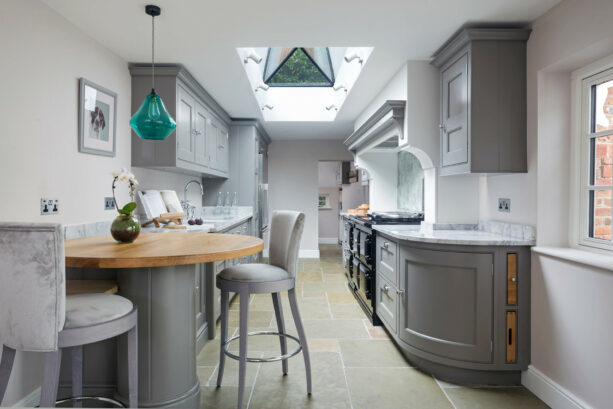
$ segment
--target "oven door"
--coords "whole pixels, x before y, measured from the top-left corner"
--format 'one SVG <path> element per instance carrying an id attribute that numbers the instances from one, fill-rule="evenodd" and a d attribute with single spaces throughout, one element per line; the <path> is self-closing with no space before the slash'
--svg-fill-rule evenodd
<path id="1" fill-rule="evenodd" d="M 343 258 L 345 275 L 347 276 L 348 280 L 352 280 L 351 279 L 353 275 L 353 255 L 350 250 L 344 248 L 343 253 Z"/>
<path id="2" fill-rule="evenodd" d="M 374 234 L 361 231 L 360 234 L 359 257 L 362 262 L 371 270 L 373 269 L 375 249 L 375 238 Z"/>
<path id="3" fill-rule="evenodd" d="M 358 258 L 354 256 L 352 259 L 352 268 L 351 277 L 349 283 L 351 287 L 355 290 L 359 289 L 359 284 L 360 268 L 361 264 Z"/>
<path id="4" fill-rule="evenodd" d="M 372 297 L 372 292 L 373 286 L 372 286 L 374 279 L 374 275 L 371 270 L 364 265 L 360 263 L 360 268 L 358 280 L 359 284 L 358 287 L 358 291 L 361 297 L 365 300 L 370 300 Z"/>
<path id="5" fill-rule="evenodd" d="M 343 238 L 342 242 L 344 250 L 352 250 L 353 246 L 353 227 L 351 223 L 347 220 L 344 221 Z"/>
<path id="6" fill-rule="evenodd" d="M 352 231 L 352 245 L 351 249 L 353 253 L 356 258 L 359 257 L 360 237 L 362 233 L 356 226 L 353 226 Z"/>

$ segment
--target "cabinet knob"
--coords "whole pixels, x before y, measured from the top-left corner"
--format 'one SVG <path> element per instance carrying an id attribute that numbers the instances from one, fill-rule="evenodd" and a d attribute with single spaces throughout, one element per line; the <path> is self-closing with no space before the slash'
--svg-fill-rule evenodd
<path id="1" fill-rule="evenodd" d="M 396 291 L 397 295 L 398 295 L 402 296 L 405 292 L 405 291 L 401 289 L 397 289 Z"/>
<path id="2" fill-rule="evenodd" d="M 445 134 L 446 132 L 446 125 L 444 124 L 440 124 L 439 127 Z"/>
<path id="3" fill-rule="evenodd" d="M 516 282 L 517 281 L 516 277 L 512 277 L 511 280 L 512 282 Z"/>
<path id="4" fill-rule="evenodd" d="M 389 245 L 389 242 L 384 242 L 383 245 L 384 248 L 387 249 L 388 249 Z"/>
<path id="5" fill-rule="evenodd" d="M 388 285 L 386 284 L 384 284 L 383 288 L 382 286 L 383 291 L 387 293 L 389 290 L 390 289 Z"/>

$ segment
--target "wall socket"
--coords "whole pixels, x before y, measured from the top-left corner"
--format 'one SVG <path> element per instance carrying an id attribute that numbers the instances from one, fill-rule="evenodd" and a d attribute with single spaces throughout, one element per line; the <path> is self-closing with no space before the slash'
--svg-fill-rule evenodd
<path id="1" fill-rule="evenodd" d="M 510 212 L 511 206 L 511 200 L 507 198 L 499 198 L 498 201 L 498 211 L 501 212 Z"/>
<path id="2" fill-rule="evenodd" d="M 41 215 L 45 215 L 58 214 L 59 212 L 59 199 L 55 198 L 41 198 Z"/>
<path id="3" fill-rule="evenodd" d="M 105 197 L 104 200 L 104 210 L 113 210 L 115 209 L 113 197 Z"/>

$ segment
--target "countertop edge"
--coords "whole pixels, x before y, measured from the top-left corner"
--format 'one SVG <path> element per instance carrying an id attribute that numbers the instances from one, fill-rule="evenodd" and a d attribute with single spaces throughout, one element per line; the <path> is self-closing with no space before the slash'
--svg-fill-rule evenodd
<path id="1" fill-rule="evenodd" d="M 524 246 L 534 246 L 535 242 L 534 240 L 527 240 L 515 238 L 502 238 L 499 240 L 494 241 L 488 240 L 454 239 L 436 238 L 415 236 L 404 234 L 399 234 L 391 232 L 384 226 L 373 226 L 373 229 L 387 235 L 403 241 L 419 242 L 423 243 L 436 244 L 463 245 L 478 246 L 497 246 L 501 247 L 510 246 L 508 247 L 517 246 L 519 247 Z"/>

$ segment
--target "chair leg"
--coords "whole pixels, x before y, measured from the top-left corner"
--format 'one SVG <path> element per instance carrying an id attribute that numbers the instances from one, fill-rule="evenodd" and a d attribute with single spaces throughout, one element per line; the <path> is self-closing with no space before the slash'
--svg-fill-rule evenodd
<path id="1" fill-rule="evenodd" d="M 296 299 L 295 288 L 293 288 L 288 291 L 288 296 L 291 309 L 293 317 L 300 341 L 304 358 L 305 364 L 305 368 L 307 380 L 307 393 L 310 394 L 312 393 L 311 381 L 311 370 L 310 359 L 307 341 L 306 336 L 303 325 L 301 319 Z"/>
<path id="2" fill-rule="evenodd" d="M 132 329 L 127 332 L 128 372 L 129 408 L 138 408 L 138 334 L 138 325 L 136 324 Z"/>
<path id="3" fill-rule="evenodd" d="M 0 404 L 1 404 L 5 394 L 9 380 L 16 352 L 15 350 L 3 344 L 1 359 L 0 364 Z"/>
<path id="4" fill-rule="evenodd" d="M 57 351 L 47 352 L 45 354 L 45 359 L 43 373 L 42 387 L 40 403 L 40 407 L 55 407 L 55 403 L 57 399 L 57 395 L 59 379 L 59 374 L 62 351 L 59 347 Z"/>
<path id="5" fill-rule="evenodd" d="M 76 346 L 71 348 L 71 364 L 72 386 L 72 397 L 79 397 L 83 396 L 82 384 L 83 364 L 83 346 Z M 82 407 L 82 401 L 74 401 L 72 406 L 78 408 Z"/>
<path id="6" fill-rule="evenodd" d="M 278 332 L 285 335 L 285 329 L 283 313 L 281 301 L 280 293 L 273 293 L 272 297 L 276 320 L 277 322 Z M 280 341 L 281 353 L 283 355 L 287 354 L 287 341 L 285 337 L 281 336 L 279 338 Z M 282 371 L 285 376 L 288 372 L 288 359 L 284 359 L 282 362 Z"/>
<path id="7" fill-rule="evenodd" d="M 220 321 L 221 319 L 220 338 L 220 356 L 218 368 L 217 386 L 220 387 L 221 386 L 224 372 L 225 362 L 225 358 L 226 356 L 224 352 L 223 346 L 227 339 L 228 325 L 229 293 L 225 290 L 221 290 L 221 314 Z M 240 303 L 241 305 L 244 301 L 241 297 Z"/>
<path id="8" fill-rule="evenodd" d="M 240 315 L 239 332 L 240 336 L 239 341 L 239 385 L 237 409 L 242 409 L 245 386 L 247 358 L 248 325 L 249 302 L 240 301 Z M 250 295 L 248 291 L 240 291 L 240 300 L 248 300 Z"/>

